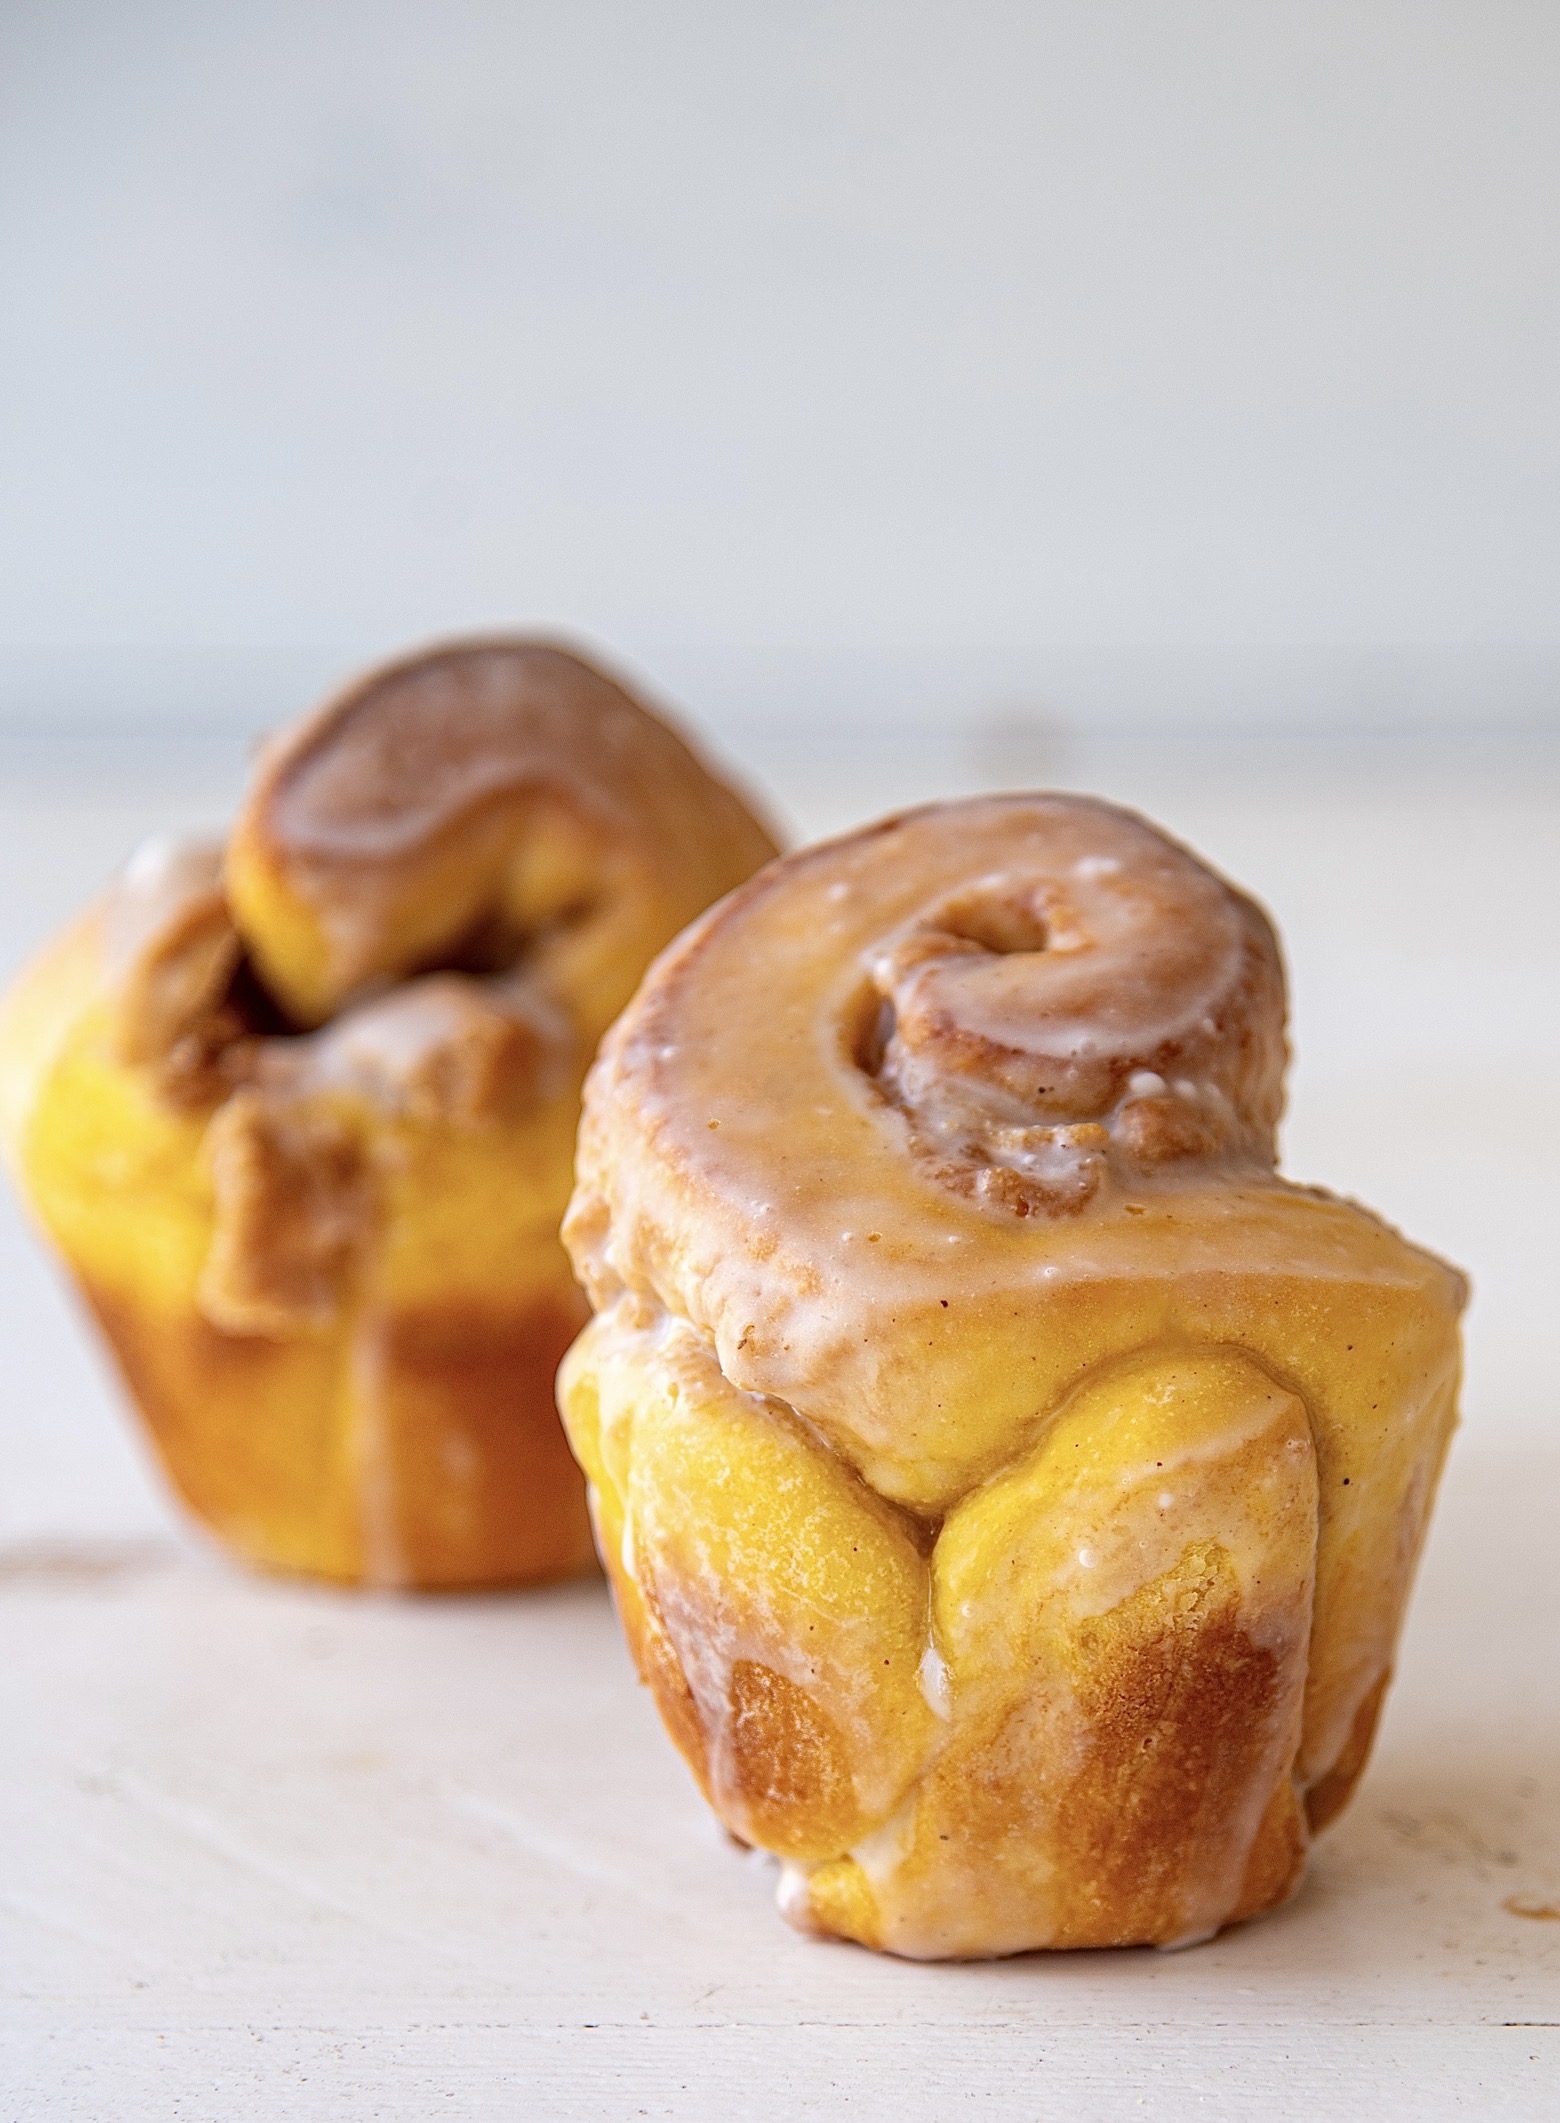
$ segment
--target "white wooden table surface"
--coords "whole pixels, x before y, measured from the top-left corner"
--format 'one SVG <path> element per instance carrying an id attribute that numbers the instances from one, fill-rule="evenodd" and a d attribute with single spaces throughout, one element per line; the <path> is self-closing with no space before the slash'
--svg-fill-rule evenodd
<path id="1" fill-rule="evenodd" d="M 1122 775 L 1114 781 L 1269 900 L 1290 942 L 1300 1040 L 1289 1167 L 1355 1191 L 1475 1270 L 1468 1423 L 1453 1457 L 1377 1758 L 1352 1810 L 1319 1847 L 1307 1887 L 1284 1912 L 1189 1953 L 1040 1957 L 989 1966 L 913 1967 L 792 1935 L 771 1907 L 772 1874 L 719 1838 L 630 1673 L 599 1585 L 481 1601 L 350 1597 L 243 1577 L 177 1527 L 54 1280 L 8 1204 L 0 1228 L 0 1971 L 0 2119 L 827 2117 L 936 2118 L 1560 2117 L 1560 1919 L 1560 1795 L 1560 1305 L 1555 1304 L 1560 802 L 1543 776 L 1342 791 L 1326 779 L 1241 785 Z M 176 773 L 72 786 L 21 776 L 0 801 L 0 944 L 6 969 L 149 826 L 222 813 L 226 788 Z M 818 827 L 974 777 L 944 759 L 895 760 L 865 786 L 775 753 L 770 766 L 801 822 Z"/>

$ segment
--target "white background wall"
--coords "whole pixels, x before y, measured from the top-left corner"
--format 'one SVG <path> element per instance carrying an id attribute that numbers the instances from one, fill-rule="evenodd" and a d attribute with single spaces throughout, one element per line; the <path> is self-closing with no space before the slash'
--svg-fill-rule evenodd
<path id="1" fill-rule="evenodd" d="M 782 8 L 639 0 L 3 0 L 0 25 L 0 644 L 376 648 L 475 622 L 560 622 L 677 676 L 767 644 L 809 655 L 1006 649 L 1021 675 L 1053 644 L 1551 644 L 1559 638 L 1560 10 L 1534 0 L 960 0 L 791 0 Z M 1285 691 L 1278 661 L 1245 695 L 1256 711 Z M 893 685 L 893 662 L 871 664 L 860 697 Z"/>

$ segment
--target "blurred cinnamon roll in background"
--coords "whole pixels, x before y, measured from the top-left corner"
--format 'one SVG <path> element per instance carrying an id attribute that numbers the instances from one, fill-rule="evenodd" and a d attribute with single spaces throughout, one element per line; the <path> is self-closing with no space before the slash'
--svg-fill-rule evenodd
<path id="1" fill-rule="evenodd" d="M 280 1569 L 369 1584 L 451 1587 L 539 1581 L 583 1567 L 590 1555 L 583 1487 L 556 1422 L 553 1372 L 587 1310 L 559 1242 L 583 1075 L 602 1034 L 666 940 L 775 853 L 768 832 L 667 726 L 587 662 L 545 643 L 498 640 L 456 644 L 383 668 L 271 743 L 226 845 L 156 844 L 15 985 L 0 1024 L 0 1116 L 22 1187 L 97 1316 L 173 1482 L 196 1513 L 244 1557 Z"/>
<path id="2" fill-rule="evenodd" d="M 1463 1278 L 1361 1208 L 1275 1174 L 1285 1050 L 1283 965 L 1264 913 L 1139 817 L 1078 797 L 1009 795 L 927 808 L 772 864 L 662 956 L 607 1041 L 586 1090 L 576 1192 L 564 1233 L 597 1314 L 563 1365 L 561 1395 L 628 1636 L 667 1725 L 726 1827 L 783 1859 L 781 1906 L 797 1925 L 920 1958 L 1195 1939 L 1284 1899 L 1301 1875 L 1308 1838 L 1343 1806 L 1366 1759 L 1455 1407 Z"/>

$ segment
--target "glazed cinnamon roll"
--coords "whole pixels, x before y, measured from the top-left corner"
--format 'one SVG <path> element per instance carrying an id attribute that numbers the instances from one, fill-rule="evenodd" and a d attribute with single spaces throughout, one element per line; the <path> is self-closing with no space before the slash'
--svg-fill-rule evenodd
<path id="1" fill-rule="evenodd" d="M 555 1365 L 587 1313 L 557 1236 L 569 1185 L 581 1080 L 599 1039 L 661 945 L 775 852 L 767 830 L 666 725 L 589 664 L 545 643 L 494 641 L 452 645 L 381 670 L 271 744 L 226 845 L 155 844 L 17 984 L 0 1025 L 0 1114 L 23 1188 L 94 1310 L 176 1488 L 228 1545 L 259 1564 L 350 1582 L 448 1587 L 541 1581 L 585 1566 L 591 1549 L 582 1482 L 556 1422 Z"/>
<path id="2" fill-rule="evenodd" d="M 1343 1806 L 1365 1761 L 1455 1407 L 1463 1278 L 1363 1209 L 1275 1174 L 1285 1052 L 1282 960 L 1262 910 L 1137 816 L 1080 797 L 996 796 L 918 811 L 773 864 L 666 951 L 605 1043 L 588 1086 L 567 1240 L 597 1315 L 563 1363 L 561 1398 L 627 1633 L 671 1733 L 728 1830 L 782 1858 L 781 1909 L 799 1926 L 922 1958 L 1193 1940 L 1283 1900 L 1299 1880 L 1309 1836 Z"/>

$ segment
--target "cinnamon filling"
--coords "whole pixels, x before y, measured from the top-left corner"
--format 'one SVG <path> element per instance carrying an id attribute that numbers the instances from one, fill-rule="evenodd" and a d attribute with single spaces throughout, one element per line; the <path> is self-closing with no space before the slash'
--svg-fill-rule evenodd
<path id="1" fill-rule="evenodd" d="M 1016 1215 L 1077 1213 L 1095 1195 L 1114 1164 L 1129 1174 L 1188 1160 L 1256 1161 L 1271 1168 L 1284 1062 L 1282 976 L 1270 930 L 1256 910 L 1180 850 L 1130 820 L 1089 808 L 1059 821 L 1055 863 L 993 873 L 933 903 L 864 955 L 871 986 L 858 1008 L 854 1059 L 909 1121 L 913 1149 L 943 1185 Z"/>

